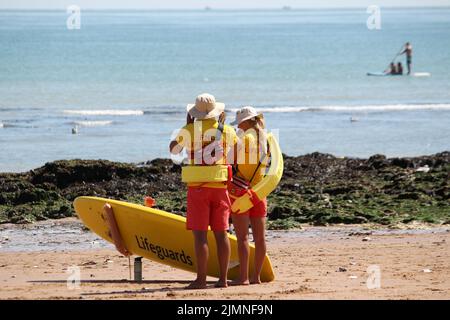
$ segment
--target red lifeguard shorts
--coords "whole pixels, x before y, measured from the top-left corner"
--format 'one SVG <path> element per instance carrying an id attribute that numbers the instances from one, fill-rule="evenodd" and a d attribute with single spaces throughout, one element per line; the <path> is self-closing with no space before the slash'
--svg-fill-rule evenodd
<path id="1" fill-rule="evenodd" d="M 188 187 L 187 198 L 187 230 L 203 231 L 207 231 L 209 225 L 212 231 L 226 231 L 229 227 L 229 219 L 231 211 L 231 204 L 227 188 L 194 187 Z"/>
<path id="2" fill-rule="evenodd" d="M 250 217 L 260 217 L 258 218 L 266 217 L 267 215 L 267 198 L 264 198 L 250 209 L 247 211 L 242 213 L 236 214 L 232 213 L 232 215 L 247 215 Z M 234 199 L 231 199 L 232 203 L 234 202 Z"/>

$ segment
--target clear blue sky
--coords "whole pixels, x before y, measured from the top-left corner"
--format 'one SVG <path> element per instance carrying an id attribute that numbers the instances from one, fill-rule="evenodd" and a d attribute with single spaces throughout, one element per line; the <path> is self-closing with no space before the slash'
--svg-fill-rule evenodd
<path id="1" fill-rule="evenodd" d="M 207 6 L 218 9 L 235 8 L 279 8 L 283 6 L 290 6 L 293 8 L 312 8 L 335 7 L 366 7 L 370 5 L 377 5 L 386 7 L 433 6 L 450 6 L 450 0 L 346 0 L 311 0 L 307 1 L 297 0 L 0 0 L 0 8 L 7 9 L 15 8 L 24 9 L 62 9 L 72 4 L 87 9 L 117 9 L 121 8 L 152 9 L 201 9 Z"/>

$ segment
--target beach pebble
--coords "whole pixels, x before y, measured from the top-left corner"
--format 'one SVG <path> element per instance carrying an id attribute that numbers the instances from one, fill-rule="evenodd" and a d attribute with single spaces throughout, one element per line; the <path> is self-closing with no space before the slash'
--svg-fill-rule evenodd
<path id="1" fill-rule="evenodd" d="M 348 263 L 353 266 L 356 265 L 356 264 L 357 263 L 353 262 Z"/>
<path id="2" fill-rule="evenodd" d="M 430 269 L 423 269 L 423 272 L 426 273 L 430 273 L 433 271 Z"/>
<path id="3" fill-rule="evenodd" d="M 16 278 L 16 276 L 14 275 L 12 275 L 11 278 Z"/>
<path id="4" fill-rule="evenodd" d="M 361 240 L 364 241 L 371 241 L 371 238 L 369 237 L 365 237 Z"/>
<path id="5" fill-rule="evenodd" d="M 345 272 L 348 270 L 344 267 L 339 267 L 338 272 Z"/>

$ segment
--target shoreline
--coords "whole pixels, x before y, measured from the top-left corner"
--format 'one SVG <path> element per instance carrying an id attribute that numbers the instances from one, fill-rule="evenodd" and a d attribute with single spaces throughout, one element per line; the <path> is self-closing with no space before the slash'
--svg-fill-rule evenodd
<path id="1" fill-rule="evenodd" d="M 314 153 L 296 157 L 284 156 L 285 169 L 279 187 L 268 197 L 268 229 L 291 229 L 306 224 L 321 226 L 340 224 L 362 224 L 371 223 L 386 226 L 415 222 L 439 225 L 450 224 L 450 207 L 448 203 L 450 196 L 450 151 L 427 156 L 399 158 L 387 158 L 382 155 L 375 155 L 367 159 L 351 158 L 339 158 L 328 154 Z M 77 196 L 86 195 L 104 197 L 142 204 L 144 195 L 149 195 L 156 199 L 156 208 L 184 216 L 186 208 L 186 190 L 180 179 L 181 167 L 168 159 L 155 159 L 144 163 L 134 164 L 97 160 L 64 160 L 47 163 L 42 167 L 22 173 L 0 173 L 0 225 L 6 223 L 29 223 L 50 219 L 57 219 L 75 216 L 72 203 Z"/>
<path id="2" fill-rule="evenodd" d="M 27 252 L 59 252 L 109 250 L 114 250 L 114 245 L 104 240 L 84 226 L 80 219 L 74 217 L 52 220 L 41 221 L 30 224 L 0 224 L 0 253 Z M 299 228 L 286 230 L 266 230 L 266 238 L 269 243 L 278 239 L 314 239 L 318 241 L 323 241 L 329 237 L 337 237 L 341 240 L 356 237 L 361 238 L 375 236 L 391 236 L 435 234 L 441 234 L 450 233 L 450 225 L 437 226 L 433 224 L 416 223 L 385 227 L 387 226 L 372 224 L 356 224 L 350 225 L 340 224 L 328 226 L 315 226 L 308 224 L 301 224 Z"/>

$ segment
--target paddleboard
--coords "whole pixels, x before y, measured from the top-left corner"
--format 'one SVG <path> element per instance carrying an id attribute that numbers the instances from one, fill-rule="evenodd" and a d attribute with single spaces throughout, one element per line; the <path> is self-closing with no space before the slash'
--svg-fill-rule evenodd
<path id="1" fill-rule="evenodd" d="M 196 273 L 196 259 L 192 231 L 186 230 L 186 221 L 184 217 L 160 210 L 139 205 L 115 200 L 96 197 L 77 197 L 74 202 L 74 208 L 79 218 L 90 230 L 109 242 L 113 243 L 103 210 L 103 206 L 107 203 L 111 205 L 122 238 L 128 251 L 136 255 L 173 267 Z M 209 255 L 207 275 L 214 277 L 219 277 L 219 270 L 216 246 L 213 233 L 208 230 Z M 236 236 L 228 235 L 231 246 L 231 255 L 228 278 L 233 281 L 239 277 L 239 263 Z M 267 282 L 273 281 L 275 277 L 269 257 L 266 254 L 261 274 L 261 282 Z M 255 249 L 254 245 L 250 243 L 249 269 L 250 275 L 253 274 Z"/>
<path id="2" fill-rule="evenodd" d="M 384 72 L 369 72 L 368 71 L 367 76 L 401 76 L 401 75 L 382 73 Z M 430 77 L 431 75 L 431 73 L 425 72 L 417 72 L 413 73 L 409 76 L 418 77 Z M 407 74 L 403 74 L 403 76 L 408 76 Z"/>
<path id="3" fill-rule="evenodd" d="M 417 72 L 412 74 L 414 75 L 412 76 L 417 77 L 430 77 L 431 75 L 431 73 L 427 72 Z"/>
<path id="4" fill-rule="evenodd" d="M 382 72 L 369 72 L 368 71 L 367 76 L 388 76 L 390 75 Z"/>

